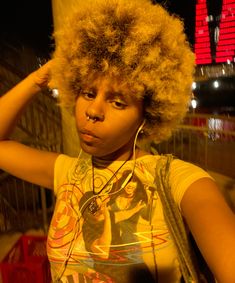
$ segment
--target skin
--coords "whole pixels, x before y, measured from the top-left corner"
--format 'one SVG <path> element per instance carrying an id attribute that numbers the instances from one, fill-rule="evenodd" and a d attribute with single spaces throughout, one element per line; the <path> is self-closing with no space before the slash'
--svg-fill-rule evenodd
<path id="1" fill-rule="evenodd" d="M 181 202 L 181 211 L 186 223 L 193 234 L 200 249 L 216 278 L 219 283 L 235 283 L 235 271 L 234 267 L 235 257 L 235 217 L 215 183 L 211 179 L 203 178 L 193 183 L 186 191 Z M 136 101 L 127 101 L 128 106 L 124 109 L 116 109 L 113 105 L 112 98 L 110 101 L 110 90 L 120 91 L 115 84 L 111 86 L 110 82 L 102 79 L 98 85 L 98 81 L 92 86 L 95 91 L 95 95 L 88 98 L 84 94 L 79 96 L 77 100 L 76 111 L 76 115 L 78 131 L 83 149 L 97 158 L 122 160 L 127 159 L 132 148 L 134 136 L 143 118 L 141 105 Z M 0 99 L 0 168 L 20 178 L 47 188 L 53 188 L 54 170 L 54 166 L 58 153 L 44 152 L 31 148 L 8 139 L 19 117 L 26 106 L 41 89 L 49 83 L 50 79 L 50 69 L 53 64 L 51 61 L 30 75 L 21 82 Z M 98 115 L 96 122 L 86 120 L 87 111 L 89 115 Z M 93 132 L 93 134 L 82 134 L 83 129 Z M 145 153 L 141 151 L 140 155 Z"/>
<path id="2" fill-rule="evenodd" d="M 234 249 L 235 237 L 235 216 L 232 211 L 228 206 L 221 192 L 213 181 L 207 178 L 203 178 L 196 181 L 189 187 L 183 197 L 181 204 L 182 212 L 187 224 L 195 239 L 205 259 L 216 278 L 217 282 L 228 283 L 235 283 L 235 273 L 234 269 L 235 257 Z"/>
<path id="3" fill-rule="evenodd" d="M 80 94 L 77 99 L 75 112 L 78 132 L 82 149 L 86 152 L 96 157 L 107 160 L 124 160 L 128 158 L 132 150 L 135 136 L 136 133 L 143 120 L 143 110 L 142 101 L 139 101 L 127 96 L 123 97 L 122 95 L 128 91 L 119 88 L 117 83 L 115 83 L 107 78 L 101 78 L 94 82 L 94 84 Z M 87 120 L 88 115 L 96 119 L 96 121 L 92 120 Z"/>
<path id="4" fill-rule="evenodd" d="M 37 184 L 46 188 L 53 189 L 54 165 L 56 159 L 59 154 L 58 153 L 46 152 L 34 149 L 14 141 L 7 140 L 12 132 L 20 116 L 25 108 L 41 89 L 49 85 L 50 77 L 50 68 L 53 68 L 53 61 L 49 61 L 49 62 L 28 76 L 13 88 L 0 98 L 0 125 L 1 123 L 0 132 L 0 168 L 5 171 L 19 178 Z"/>

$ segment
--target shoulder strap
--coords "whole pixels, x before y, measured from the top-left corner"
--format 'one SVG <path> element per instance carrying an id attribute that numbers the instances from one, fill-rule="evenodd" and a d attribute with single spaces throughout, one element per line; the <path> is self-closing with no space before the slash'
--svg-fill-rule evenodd
<path id="1" fill-rule="evenodd" d="M 169 174 L 170 164 L 173 159 L 173 155 L 163 155 L 156 167 L 155 183 L 158 194 L 162 203 L 165 219 L 172 238 L 176 246 L 178 253 L 179 261 L 181 268 L 182 273 L 185 283 L 192 283 L 207 282 L 201 278 L 200 273 L 197 267 L 196 260 L 195 256 L 191 247 L 182 216 L 173 198 L 169 182 Z"/>

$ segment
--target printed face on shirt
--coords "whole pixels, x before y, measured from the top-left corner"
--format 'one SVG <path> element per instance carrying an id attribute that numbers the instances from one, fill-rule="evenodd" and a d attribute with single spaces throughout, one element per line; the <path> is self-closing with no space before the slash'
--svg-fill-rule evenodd
<path id="1" fill-rule="evenodd" d="M 78 97 L 76 103 L 76 122 L 81 146 L 84 151 L 94 156 L 109 159 L 126 159 L 133 145 L 135 135 L 143 119 L 143 103 L 125 94 L 129 90 L 119 88 L 118 83 L 106 78 L 96 80 L 93 85 L 86 89 L 84 89 Z"/>
<path id="2" fill-rule="evenodd" d="M 132 181 L 130 182 L 126 185 L 124 189 L 125 193 L 125 195 L 127 195 L 129 197 L 133 197 L 134 194 L 137 188 L 137 184 L 138 186 L 137 182 Z"/>

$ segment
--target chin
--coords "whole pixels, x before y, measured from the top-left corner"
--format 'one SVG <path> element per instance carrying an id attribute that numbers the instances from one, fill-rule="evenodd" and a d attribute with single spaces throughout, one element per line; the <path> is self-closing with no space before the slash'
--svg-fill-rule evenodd
<path id="1" fill-rule="evenodd" d="M 106 153 L 101 152 L 101 150 L 91 144 L 87 143 L 80 143 L 80 145 L 83 151 L 86 152 L 86 153 L 96 157 L 101 157 L 106 155 Z"/>
<path id="2" fill-rule="evenodd" d="M 83 151 L 86 152 L 86 153 L 98 158 L 110 160 L 125 160 L 130 154 L 130 148 L 129 150 L 125 150 L 127 149 L 122 147 L 118 148 L 112 148 L 109 150 L 105 149 L 103 144 L 102 147 L 95 145 L 91 143 L 85 142 L 81 142 L 80 145 Z"/>

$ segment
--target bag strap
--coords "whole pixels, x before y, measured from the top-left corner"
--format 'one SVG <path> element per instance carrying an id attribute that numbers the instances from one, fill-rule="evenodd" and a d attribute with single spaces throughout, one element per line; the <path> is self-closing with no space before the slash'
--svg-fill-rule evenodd
<path id="1" fill-rule="evenodd" d="M 172 195 L 169 180 L 169 171 L 171 162 L 173 159 L 173 155 L 168 154 L 161 157 L 156 167 L 155 183 L 158 194 L 162 203 L 165 218 L 169 231 L 177 249 L 179 261 L 181 267 L 182 275 L 186 283 L 192 283 L 207 282 L 201 278 L 199 270 L 196 263 L 196 259 L 190 244 L 183 219 L 178 207 L 175 202 Z"/>

